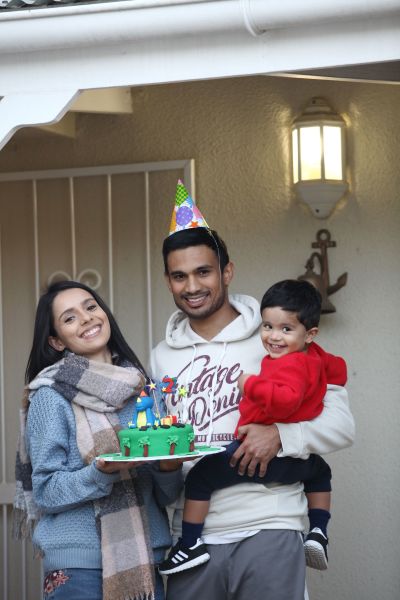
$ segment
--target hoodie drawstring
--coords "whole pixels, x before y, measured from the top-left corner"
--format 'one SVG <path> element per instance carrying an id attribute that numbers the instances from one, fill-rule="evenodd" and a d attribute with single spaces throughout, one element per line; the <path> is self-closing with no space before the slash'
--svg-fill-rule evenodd
<path id="1" fill-rule="evenodd" d="M 209 426 L 206 439 L 206 445 L 210 446 L 213 429 L 214 404 L 215 391 L 218 381 L 217 382 L 218 372 L 220 367 L 223 360 L 225 356 L 227 347 L 227 343 L 225 341 L 223 344 L 223 349 L 217 363 L 213 379 L 213 382 L 211 390 L 210 400 L 209 407 L 210 415 Z"/>
<path id="2" fill-rule="evenodd" d="M 194 343 L 192 346 L 193 351 L 192 353 L 192 357 L 189 370 L 188 371 L 185 383 L 185 387 L 188 393 L 188 388 L 192 373 L 194 362 L 197 355 L 197 347 Z M 185 424 L 188 420 L 189 415 L 188 412 L 188 404 L 187 395 L 185 398 L 182 414 L 182 419 Z"/>

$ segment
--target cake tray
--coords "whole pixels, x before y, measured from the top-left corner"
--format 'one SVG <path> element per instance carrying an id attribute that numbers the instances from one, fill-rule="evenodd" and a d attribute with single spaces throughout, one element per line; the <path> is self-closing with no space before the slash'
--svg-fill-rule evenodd
<path id="1" fill-rule="evenodd" d="M 107 462 L 145 462 L 163 460 L 168 460 L 184 458 L 196 458 L 219 453 L 225 451 L 225 447 L 217 446 L 197 446 L 193 452 L 178 454 L 161 456 L 143 457 L 136 457 L 132 458 L 123 456 L 122 453 L 104 454 L 96 457 L 96 459 L 102 458 Z"/>

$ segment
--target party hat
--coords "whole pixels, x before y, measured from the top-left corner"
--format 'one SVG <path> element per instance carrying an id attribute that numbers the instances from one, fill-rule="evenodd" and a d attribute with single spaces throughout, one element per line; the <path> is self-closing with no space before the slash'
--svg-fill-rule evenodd
<path id="1" fill-rule="evenodd" d="M 171 235 L 179 231 L 193 228 L 202 227 L 209 229 L 208 225 L 200 211 L 186 189 L 182 181 L 179 179 L 177 184 L 175 202 L 171 220 L 169 235 Z"/>

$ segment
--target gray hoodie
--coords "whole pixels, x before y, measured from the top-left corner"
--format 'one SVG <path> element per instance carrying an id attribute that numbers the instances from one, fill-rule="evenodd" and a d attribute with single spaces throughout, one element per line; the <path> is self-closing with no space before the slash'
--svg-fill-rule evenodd
<path id="1" fill-rule="evenodd" d="M 186 316 L 180 311 L 176 311 L 168 321 L 165 341 L 160 343 L 152 354 L 151 371 L 158 379 L 162 374 L 177 378 L 178 385 L 187 388 L 187 397 L 182 397 L 177 393 L 167 395 L 167 407 L 169 412 L 193 423 L 197 437 L 197 441 L 217 444 L 226 443 L 232 440 L 238 417 L 238 406 L 240 395 L 237 385 L 238 378 L 242 372 L 258 372 L 262 357 L 265 353 L 258 332 L 261 321 L 259 307 L 255 299 L 248 296 L 232 296 L 229 301 L 239 313 L 238 317 L 210 341 L 205 340 L 193 331 Z"/>

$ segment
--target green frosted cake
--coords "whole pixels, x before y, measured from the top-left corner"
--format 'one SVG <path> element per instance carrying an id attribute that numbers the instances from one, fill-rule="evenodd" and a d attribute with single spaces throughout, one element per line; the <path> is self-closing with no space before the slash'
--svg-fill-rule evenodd
<path id="1" fill-rule="evenodd" d="M 172 423 L 170 424 L 164 424 L 123 429 L 118 432 L 119 441 L 122 455 L 131 458 L 166 456 L 187 454 L 194 451 L 194 433 L 192 425 L 179 423 Z M 168 417 L 162 421 L 167 421 Z"/>

